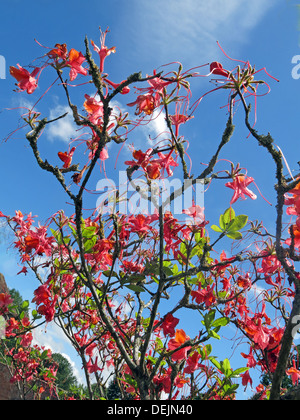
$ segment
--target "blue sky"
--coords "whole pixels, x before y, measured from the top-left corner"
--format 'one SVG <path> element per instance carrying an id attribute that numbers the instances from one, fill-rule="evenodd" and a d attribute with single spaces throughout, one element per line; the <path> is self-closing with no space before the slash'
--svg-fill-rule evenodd
<path id="1" fill-rule="evenodd" d="M 230 56 L 255 64 L 257 69 L 266 67 L 269 73 L 281 80 L 279 84 L 268 78 L 272 90 L 270 94 L 261 98 L 258 103 L 258 119 L 256 128 L 263 133 L 271 132 L 276 143 L 282 150 L 292 170 L 297 170 L 297 163 L 300 159 L 299 146 L 299 122 L 300 82 L 292 77 L 292 58 L 300 53 L 297 2 L 290 0 L 254 0 L 250 1 L 230 0 L 154 0 L 150 1 L 138 0 L 111 0 L 65 1 L 49 0 L 31 1 L 29 8 L 27 3 L 19 0 L 11 0 L 2 6 L 0 55 L 5 59 L 6 78 L 0 79 L 0 164 L 2 175 L 0 186 L 0 210 L 5 214 L 12 214 L 18 209 L 25 213 L 31 212 L 43 221 L 60 208 L 66 208 L 66 198 L 50 174 L 41 172 L 36 166 L 31 151 L 26 143 L 24 131 L 19 131 L 6 142 L 1 141 L 18 125 L 19 111 L 6 110 L 34 102 L 33 95 L 13 93 L 14 81 L 9 75 L 9 66 L 18 64 L 27 65 L 35 58 L 45 53 L 34 40 L 50 47 L 57 43 L 67 43 L 68 47 L 84 51 L 84 35 L 99 43 L 99 25 L 104 31 L 108 26 L 111 31 L 107 39 L 107 46 L 116 46 L 117 52 L 107 59 L 107 67 L 111 80 L 120 81 L 136 71 L 142 71 L 145 76 L 161 65 L 175 61 L 181 61 L 186 69 L 213 61 L 221 61 L 225 67 L 233 66 L 217 46 L 217 39 Z M 226 102 L 226 95 L 221 90 L 206 97 L 199 107 L 194 118 L 182 131 L 190 141 L 189 153 L 193 158 L 193 174 L 201 171 L 200 162 L 207 162 L 219 141 L 227 120 L 226 109 L 220 109 Z M 246 139 L 248 133 L 243 126 L 243 109 L 239 109 L 235 117 L 237 129 L 233 139 L 221 156 L 247 168 L 249 176 L 253 176 L 263 195 L 271 202 L 275 199 L 272 189 L 274 184 L 273 165 L 265 152 L 250 139 Z M 7 250 L 11 239 L 3 227 L 0 231 L 0 270 L 6 277 L 9 287 L 18 289 L 25 299 L 32 299 L 32 293 L 36 284 L 32 276 L 15 276 L 19 269 L 16 257 L 11 247 Z M 51 130 L 46 131 L 40 141 L 43 154 L 55 159 L 58 151 L 66 151 L 68 136 L 73 134 L 72 121 L 67 119 Z M 232 193 L 221 184 L 209 190 L 205 197 L 206 214 L 211 223 L 217 223 L 219 214 L 225 210 L 224 201 L 229 204 Z M 276 208 L 267 205 L 253 186 L 259 198 L 254 202 L 248 200 L 237 204 L 236 211 L 261 220 L 265 218 L 267 227 L 271 228 Z M 55 90 L 37 106 L 45 115 L 54 116 L 62 114 L 66 104 Z M 59 333 L 52 330 L 52 336 L 41 335 L 40 340 L 65 353 L 69 351 L 64 343 L 59 343 Z M 195 100 L 212 87 L 207 80 L 197 79 L 191 84 Z M 143 147 L 148 136 L 145 129 L 132 139 L 136 147 Z M 148 129 L 152 135 L 164 126 L 162 119 Z M 101 174 L 96 174 L 94 189 Z M 125 149 L 122 158 L 129 158 Z M 111 168 L 107 167 L 108 174 L 113 175 Z M 229 352 L 232 345 L 231 341 L 228 345 Z M 44 92 L 41 87 L 37 94 Z M 220 169 L 229 168 L 221 165 Z"/>

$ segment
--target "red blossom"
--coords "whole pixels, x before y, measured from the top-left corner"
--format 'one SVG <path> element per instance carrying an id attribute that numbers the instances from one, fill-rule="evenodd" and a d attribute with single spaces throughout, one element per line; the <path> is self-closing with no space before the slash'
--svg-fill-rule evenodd
<path id="1" fill-rule="evenodd" d="M 168 313 L 164 318 L 163 322 L 161 325 L 161 327 L 165 336 L 170 335 L 172 338 L 175 334 L 175 328 L 179 322 L 179 319 L 174 317 L 173 316 L 171 313 Z"/>
<path id="2" fill-rule="evenodd" d="M 19 83 L 16 85 L 19 87 L 20 91 L 27 91 L 28 94 L 32 94 L 36 89 L 38 85 L 37 86 L 37 82 L 36 77 L 40 70 L 40 68 L 35 68 L 30 74 L 28 70 L 27 70 L 22 67 L 18 64 L 17 63 L 18 68 L 11 66 L 10 69 L 10 73 Z"/>
<path id="3" fill-rule="evenodd" d="M 189 338 L 184 331 L 185 330 L 179 329 L 181 330 L 176 330 L 175 334 L 175 338 L 170 340 L 168 344 L 168 350 L 172 351 L 175 350 L 183 345 L 188 341 L 190 340 L 190 336 Z M 191 348 L 191 346 L 186 346 L 181 349 L 173 353 L 171 357 L 173 361 L 177 362 L 187 358 L 187 353 Z"/>
<path id="4" fill-rule="evenodd" d="M 246 197 L 247 196 L 254 200 L 258 197 L 252 192 L 252 191 L 247 188 L 249 184 L 253 182 L 255 180 L 251 177 L 243 176 L 244 175 L 239 175 L 234 178 L 233 182 L 229 182 L 224 185 L 234 190 L 234 194 L 230 202 L 231 205 L 235 203 L 239 198 L 241 198 L 245 201 Z"/>
<path id="5" fill-rule="evenodd" d="M 79 73 L 85 76 L 87 75 L 87 69 L 83 68 L 82 65 L 84 63 L 85 59 L 84 55 L 80 52 L 79 52 L 75 49 L 71 49 L 69 53 L 68 59 L 66 63 L 71 68 L 69 76 L 70 77 L 70 81 L 74 81 Z"/>
<path id="6" fill-rule="evenodd" d="M 217 62 L 212 62 L 210 65 L 210 72 L 213 74 L 223 76 L 227 78 L 229 78 L 228 77 L 230 73 L 229 71 L 224 69 L 221 63 Z"/>
<path id="7" fill-rule="evenodd" d="M 106 37 L 109 32 L 108 28 L 104 33 L 103 33 L 100 29 L 101 33 L 100 39 L 101 45 L 100 49 L 92 40 L 91 43 L 93 46 L 95 51 L 99 54 L 100 60 L 100 72 L 102 73 L 104 70 L 104 64 L 106 57 L 110 55 L 111 53 L 115 53 L 116 52 L 116 48 L 115 47 L 107 48 L 107 46 L 105 46 L 105 43 Z"/>

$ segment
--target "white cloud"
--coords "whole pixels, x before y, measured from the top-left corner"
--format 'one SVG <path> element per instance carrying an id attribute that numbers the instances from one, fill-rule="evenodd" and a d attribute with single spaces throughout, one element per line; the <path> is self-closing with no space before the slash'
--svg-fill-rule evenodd
<path id="1" fill-rule="evenodd" d="M 47 126 L 47 134 L 48 138 L 52 141 L 58 139 L 63 141 L 69 143 L 71 137 L 76 137 L 76 126 L 73 120 L 72 114 L 70 108 L 67 106 L 57 105 L 56 107 L 50 110 L 49 116 L 48 120 L 51 120 L 68 113 L 65 117 L 58 120 L 52 123 Z"/>
<path id="2" fill-rule="evenodd" d="M 69 362 L 72 366 L 74 375 L 77 379 L 79 383 L 85 383 L 85 379 L 81 366 L 79 357 L 75 353 L 75 350 L 71 346 L 67 338 L 64 334 L 60 327 L 53 322 L 51 322 L 45 327 L 36 328 L 33 333 L 34 338 L 33 343 L 50 350 L 54 353 L 59 353 L 63 355 Z M 70 356 L 75 354 L 74 356 Z"/>
<path id="3" fill-rule="evenodd" d="M 187 65 L 197 65 L 217 59 L 222 54 L 215 42 L 219 40 L 224 46 L 230 42 L 231 46 L 239 46 L 249 39 L 249 33 L 261 20 L 270 8 L 276 5 L 277 1 L 259 0 L 253 0 L 249 2 L 242 2 L 238 0 L 184 0 L 154 0 L 150 2 L 141 2 L 135 1 L 135 6 L 129 10 L 134 13 L 134 21 L 138 22 L 138 28 L 134 24 L 132 36 L 135 36 L 135 43 L 139 44 L 135 50 L 141 52 L 140 44 L 151 58 L 155 57 L 160 62 L 167 60 L 173 61 L 179 59 L 185 61 Z M 138 29 L 138 36 L 136 34 Z"/>
<path id="4" fill-rule="evenodd" d="M 151 146 L 153 147 L 153 144 L 159 142 L 160 146 L 164 144 L 165 140 L 170 137 L 170 135 L 165 118 L 165 113 L 162 111 L 156 109 L 153 114 L 151 121 L 145 128 L 153 141 L 150 141 Z"/>

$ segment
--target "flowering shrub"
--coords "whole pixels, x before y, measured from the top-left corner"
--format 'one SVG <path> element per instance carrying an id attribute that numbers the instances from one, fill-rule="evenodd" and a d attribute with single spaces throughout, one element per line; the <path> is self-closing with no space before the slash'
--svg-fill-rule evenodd
<path id="1" fill-rule="evenodd" d="M 117 48 L 106 46 L 107 31 L 101 32 L 100 47 L 86 38 L 84 54 L 61 43 L 52 48 L 44 47 L 47 51 L 32 72 L 20 67 L 11 67 L 10 72 L 17 82 L 18 91 L 34 94 L 48 71 L 56 74 L 56 80 L 46 91 L 47 96 L 56 83 L 61 89 L 79 133 L 79 137 L 70 141 L 68 151 L 59 150 L 57 165 L 42 158 L 37 144 L 46 126 L 66 117 L 66 113 L 53 121 L 41 116 L 33 107 L 22 116 L 29 130 L 26 137 L 39 167 L 55 177 L 73 206 L 71 214 L 61 210 L 49 217 L 47 225 L 36 224 L 34 218 L 19 211 L 13 216 L 1 214 L 13 231 L 22 266 L 21 275 L 32 269 L 39 283 L 32 301 L 36 306 L 31 320 L 8 319 L 7 338 L 17 333 L 21 335 L 20 348 L 8 352 L 16 365 L 13 380 L 29 379 L 37 370 L 42 356 L 31 346 L 31 331 L 38 319 L 48 323 L 55 320 L 80 355 L 91 400 L 94 396 L 91 377 L 95 376 L 100 393 L 104 397 L 103 385 L 108 370 L 115 374 L 123 397 L 130 395 L 136 399 L 159 399 L 166 395 L 170 399 L 234 399 L 240 383 L 245 387 L 250 386 L 259 398 L 279 399 L 282 393 L 281 382 L 284 375 L 291 375 L 294 383 L 298 382 L 299 372 L 291 357 L 293 350 L 293 317 L 299 314 L 300 275 L 296 269 L 300 233 L 299 178 L 287 179 L 283 174 L 283 156 L 274 146 L 270 135 L 260 135 L 250 122 L 251 101 L 255 101 L 255 115 L 258 89 L 266 87 L 266 94 L 270 90 L 267 82 L 255 79 L 258 73 L 274 79 L 265 69 L 257 70 L 246 61 L 231 69 L 226 69 L 218 62 L 183 72 L 182 64 L 168 72 L 155 70 L 145 78 L 138 72 L 117 83 L 110 81 L 106 68 L 107 59 Z M 115 208 L 107 216 L 100 207 L 87 211 L 84 203 L 96 166 L 112 165 L 110 143 L 119 152 L 135 128 L 149 123 L 160 114 L 164 116 L 168 129 L 153 146 L 144 150 L 132 147 L 132 159 L 125 161 L 128 181 L 140 198 L 148 200 L 148 187 L 154 188 L 157 181 L 166 181 L 180 171 L 184 180 L 194 187 L 199 180 L 213 188 L 214 182 L 226 180 L 225 186 L 234 190 L 230 203 L 224 203 L 224 213 L 220 215 L 219 224 L 212 224 L 204 208 L 196 201 L 182 212 L 189 220 L 178 218 L 167 208 L 179 195 L 187 193 L 184 185 L 170 195 L 166 203 L 161 200 L 162 192 L 158 187 L 157 199 L 161 201 L 149 214 L 121 213 L 117 208 L 123 199 L 118 190 L 106 199 Z M 235 105 L 243 104 L 237 115 L 242 112 L 249 135 L 266 150 L 276 166 L 277 217 L 274 235 L 244 214 L 236 215 L 233 205 L 240 199 L 257 200 L 256 194 L 247 187 L 255 181 L 237 163 L 221 173 L 216 170 L 221 153 L 234 134 Z M 195 117 L 207 94 L 218 90 L 228 91 L 228 120 L 222 138 L 209 162 L 201 173 L 191 176 L 187 151 L 188 143 L 183 134 L 183 127 Z M 230 326 L 247 344 L 248 354 L 241 352 L 246 365 L 233 369 L 228 358 L 219 361 L 213 354 L 214 341 L 221 339 L 220 330 Z M 191 105 L 191 81 L 198 77 L 213 79 L 217 86 Z M 272 384 L 269 388 L 257 383 L 254 388 L 251 373 L 254 368 L 272 377 Z M 200 327 L 196 335 L 192 335 L 181 319 L 182 310 L 187 311 Z M 218 251 L 225 239 L 233 241 L 236 251 L 229 256 Z M 288 237 L 284 234 L 283 211 L 296 218 L 296 224 L 290 224 Z M 264 286 L 264 292 L 257 296 L 256 306 L 250 304 L 257 283 Z M 82 91 L 82 101 L 77 106 L 71 101 L 74 88 Z M 8 296 L 0 298 L 0 310 L 5 313 L 10 303 Z M 244 246 L 242 239 L 255 236 L 256 247 Z M 114 104 L 116 96 L 127 103 L 121 109 Z M 55 369 L 42 374 L 54 380 Z M 143 179 L 145 190 L 136 183 Z M 45 277 L 41 274 L 46 267 L 49 274 Z M 134 100 L 125 100 L 133 92 Z M 129 113 L 135 107 L 135 118 Z M 94 58 L 90 45 L 97 54 Z"/>

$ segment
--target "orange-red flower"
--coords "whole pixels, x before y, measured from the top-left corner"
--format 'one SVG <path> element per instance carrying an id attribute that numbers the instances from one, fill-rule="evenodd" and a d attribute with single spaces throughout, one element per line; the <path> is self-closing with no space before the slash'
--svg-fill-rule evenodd
<path id="1" fill-rule="evenodd" d="M 65 63 L 71 67 L 70 74 L 70 79 L 71 81 L 75 80 L 78 74 L 87 75 L 87 69 L 83 68 L 82 65 L 85 60 L 85 58 L 82 53 L 74 49 L 71 49 L 69 53 L 69 57 L 67 62 Z"/>
<path id="2" fill-rule="evenodd" d="M 105 45 L 105 41 L 107 33 L 108 35 L 109 30 L 108 29 L 103 33 L 101 32 L 100 40 L 101 44 L 101 48 L 99 48 L 92 40 L 91 43 L 93 46 L 95 51 L 99 54 L 100 60 L 100 72 L 103 72 L 104 70 L 104 62 L 107 56 L 108 56 L 112 53 L 114 53 L 116 52 L 116 48 L 115 47 L 107 48 Z"/>
<path id="3" fill-rule="evenodd" d="M 247 188 L 249 184 L 253 182 L 255 180 L 251 177 L 248 177 L 243 175 L 239 175 L 234 178 L 233 182 L 229 182 L 224 185 L 234 190 L 234 194 L 230 202 L 230 204 L 234 204 L 238 199 L 238 198 L 242 198 L 244 200 L 246 199 L 245 195 L 246 195 L 252 199 L 255 200 L 257 197 L 252 191 Z"/>
<path id="4" fill-rule="evenodd" d="M 175 350 L 183 345 L 188 341 L 190 340 L 190 336 L 189 338 L 184 331 L 185 330 L 179 329 L 181 330 L 176 330 L 175 334 L 175 338 L 170 340 L 168 344 L 168 350 Z M 187 353 L 191 348 L 191 346 L 186 346 L 172 354 L 172 357 L 171 357 L 173 361 L 180 361 L 187 358 Z"/>
<path id="5" fill-rule="evenodd" d="M 16 85 L 19 87 L 20 91 L 24 91 L 26 90 L 28 94 L 32 94 L 35 90 L 37 87 L 37 82 L 36 77 L 40 69 L 38 67 L 34 69 L 30 74 L 28 70 L 27 70 L 22 67 L 18 64 L 17 63 L 18 68 L 11 66 L 10 69 L 10 73 L 19 83 Z"/>
<path id="6" fill-rule="evenodd" d="M 210 72 L 213 74 L 222 76 L 227 77 L 230 73 L 229 71 L 224 69 L 221 63 L 217 62 L 212 62 L 210 65 Z"/>

